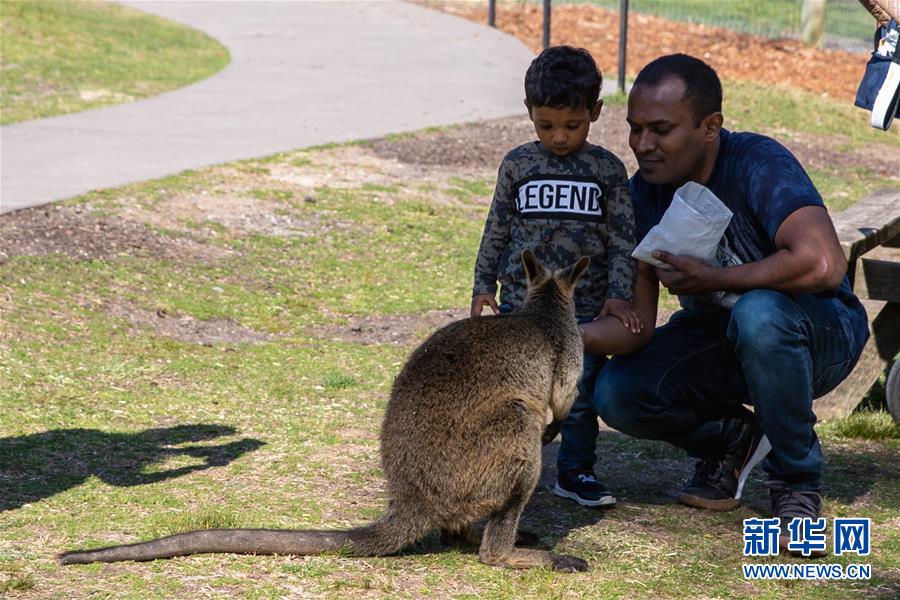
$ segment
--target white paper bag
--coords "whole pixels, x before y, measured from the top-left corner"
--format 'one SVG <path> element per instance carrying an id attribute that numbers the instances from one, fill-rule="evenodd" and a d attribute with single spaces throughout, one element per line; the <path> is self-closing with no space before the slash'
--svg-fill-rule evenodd
<path id="1" fill-rule="evenodd" d="M 732 217 L 732 212 L 706 187 L 694 182 L 688 182 L 676 190 L 671 204 L 664 214 L 660 222 L 652 228 L 634 250 L 632 256 L 637 259 L 664 269 L 671 269 L 670 266 L 652 257 L 651 252 L 661 250 L 674 255 L 685 255 L 694 257 L 714 266 L 717 247 Z"/>

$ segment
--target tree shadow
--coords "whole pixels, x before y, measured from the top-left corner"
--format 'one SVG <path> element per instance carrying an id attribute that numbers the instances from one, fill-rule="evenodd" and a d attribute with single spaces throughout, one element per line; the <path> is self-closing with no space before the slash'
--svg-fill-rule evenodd
<path id="1" fill-rule="evenodd" d="M 0 511 L 12 510 L 26 504 L 50 497 L 82 483 L 92 475 L 113 486 L 122 487 L 150 484 L 229 463 L 245 453 L 261 447 L 264 443 L 258 440 L 246 438 L 219 445 L 181 445 L 206 441 L 235 434 L 235 428 L 214 424 L 194 424 L 152 429 L 135 433 L 116 433 L 90 429 L 62 429 L 15 437 L 0 438 Z M 202 459 L 202 463 L 164 470 L 153 470 L 152 465 L 179 455 Z"/>

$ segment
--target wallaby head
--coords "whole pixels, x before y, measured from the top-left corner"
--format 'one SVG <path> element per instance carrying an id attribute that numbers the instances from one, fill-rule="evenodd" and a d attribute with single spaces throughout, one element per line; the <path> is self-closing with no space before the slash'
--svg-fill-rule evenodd
<path id="1" fill-rule="evenodd" d="M 526 275 L 528 286 L 528 292 L 527 297 L 531 297 L 538 290 L 553 282 L 566 299 L 572 298 L 577 281 L 587 268 L 590 262 L 590 258 L 586 256 L 581 257 L 577 262 L 562 269 L 551 272 L 543 266 L 531 250 L 526 249 L 520 254 Z"/>

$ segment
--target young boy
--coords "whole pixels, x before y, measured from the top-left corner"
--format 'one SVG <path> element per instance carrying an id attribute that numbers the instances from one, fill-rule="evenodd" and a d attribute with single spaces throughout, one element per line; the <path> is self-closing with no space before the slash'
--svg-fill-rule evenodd
<path id="1" fill-rule="evenodd" d="M 593 259 L 575 290 L 576 313 L 581 323 L 609 315 L 619 318 L 630 331 L 636 333 L 643 327 L 632 305 L 636 266 L 631 256 L 634 246 L 635 227 L 626 171 L 621 161 L 610 152 L 586 141 L 591 123 L 597 120 L 603 104 L 599 98 L 602 76 L 588 51 L 563 45 L 544 50 L 530 65 L 525 77 L 525 103 L 539 139 L 508 152 L 500 167 L 493 200 L 484 230 L 475 267 L 471 314 L 478 317 L 486 305 L 496 314 L 516 310 L 525 299 L 526 281 L 519 257 L 524 248 L 531 249 L 544 265 L 557 270 L 586 255 Z M 584 354 L 584 369 L 573 408 L 561 427 L 561 442 L 557 458 L 558 478 L 554 493 L 588 507 L 611 506 L 617 501 L 596 478 L 593 469 L 599 422 L 590 402 L 595 379 L 607 357 Z M 499 306 L 495 299 L 498 280 L 501 287 Z"/>

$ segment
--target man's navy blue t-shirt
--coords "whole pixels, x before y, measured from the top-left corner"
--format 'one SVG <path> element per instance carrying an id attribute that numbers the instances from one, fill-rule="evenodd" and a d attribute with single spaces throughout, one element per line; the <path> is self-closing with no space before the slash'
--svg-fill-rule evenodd
<path id="1" fill-rule="evenodd" d="M 755 133 L 735 133 L 722 129 L 720 136 L 720 147 L 713 172 L 706 186 L 732 211 L 733 216 L 719 245 L 718 260 L 722 266 L 741 264 L 758 261 L 776 252 L 775 235 L 784 220 L 795 211 L 806 206 L 824 206 L 822 199 L 797 159 L 784 146 L 772 139 Z M 642 239 L 652 227 L 659 222 L 672 200 L 675 188 L 671 186 L 649 184 L 638 172 L 629 180 L 638 240 Z M 814 295 L 833 307 L 847 335 L 857 342 L 865 340 L 869 336 L 865 311 L 853 293 L 846 276 L 840 287 Z M 687 308 L 698 308 L 702 299 L 692 297 L 681 297 L 682 305 Z"/>

